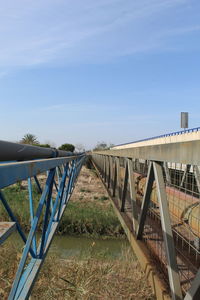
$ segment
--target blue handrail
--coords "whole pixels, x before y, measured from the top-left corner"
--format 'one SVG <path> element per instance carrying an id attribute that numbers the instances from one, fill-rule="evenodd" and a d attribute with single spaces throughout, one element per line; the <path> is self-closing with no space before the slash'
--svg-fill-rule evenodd
<path id="1" fill-rule="evenodd" d="M 152 137 L 139 140 L 134 141 L 132 142 L 120 144 L 113 146 L 115 147 L 120 146 L 127 145 L 140 142 L 156 139 L 166 137 L 174 136 L 183 134 L 188 133 L 200 131 L 200 127 L 194 127 L 196 128 L 187 129 L 179 131 L 173 132 Z"/>

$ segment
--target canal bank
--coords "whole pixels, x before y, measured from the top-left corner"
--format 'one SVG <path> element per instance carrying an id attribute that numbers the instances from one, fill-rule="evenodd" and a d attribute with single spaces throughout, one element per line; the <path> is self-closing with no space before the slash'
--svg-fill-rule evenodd
<path id="1" fill-rule="evenodd" d="M 38 300 L 56 299 L 61 300 L 100 300 L 116 300 L 120 299 L 125 300 L 153 300 L 154 298 L 137 261 L 126 239 L 100 239 L 65 236 L 55 236 L 49 253 L 42 268 L 33 290 L 31 299 Z M 0 299 L 6 300 L 11 287 L 13 278 L 21 255 L 21 251 L 22 243 L 20 246 L 17 238 L 13 235 L 0 249 L 1 264 L 0 273 Z"/>

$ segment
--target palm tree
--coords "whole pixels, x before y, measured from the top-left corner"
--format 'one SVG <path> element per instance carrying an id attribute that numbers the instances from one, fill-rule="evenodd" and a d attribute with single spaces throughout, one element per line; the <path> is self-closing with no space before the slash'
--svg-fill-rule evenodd
<path id="1" fill-rule="evenodd" d="M 33 145 L 35 144 L 39 144 L 39 141 L 38 141 L 36 136 L 32 134 L 28 133 L 26 134 L 25 134 L 21 141 L 20 142 L 20 143 L 25 144 L 29 144 Z"/>

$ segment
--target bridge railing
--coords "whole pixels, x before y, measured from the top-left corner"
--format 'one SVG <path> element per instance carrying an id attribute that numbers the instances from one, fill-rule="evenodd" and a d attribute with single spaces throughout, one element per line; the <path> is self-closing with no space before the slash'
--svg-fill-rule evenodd
<path id="1" fill-rule="evenodd" d="M 142 139 L 127 143 L 120 144 L 116 145 L 113 147 L 111 148 L 113 148 L 126 145 L 140 143 L 140 142 L 144 142 L 158 139 L 170 137 L 179 136 L 185 134 L 191 133 L 198 132 L 200 131 L 200 127 L 193 127 L 195 128 L 184 129 L 184 130 L 172 132 L 156 136 L 146 138 Z"/>
<path id="2" fill-rule="evenodd" d="M 148 265 L 156 265 L 156 273 L 151 270 L 154 280 L 150 279 L 155 293 L 159 299 L 167 299 L 164 295 L 167 291 L 172 299 L 195 299 L 199 299 L 200 287 L 200 195 L 200 156 L 199 152 L 200 146 L 200 141 L 193 141 L 176 144 L 167 144 L 119 150 L 110 150 L 92 153 L 92 160 L 104 183 L 122 219 L 122 225 L 126 220 L 128 225 L 124 227 L 130 241 L 133 238 L 134 249 L 145 270 L 149 270 Z M 144 254 L 146 250 L 150 258 L 144 266 Z M 138 249 L 138 247 L 144 248 L 143 255 Z"/>
<path id="3" fill-rule="evenodd" d="M 37 276 L 47 253 L 53 237 L 66 207 L 73 190 L 75 182 L 83 163 L 85 159 L 85 154 L 79 155 L 71 155 L 67 157 L 63 157 L 44 159 L 40 159 L 22 162 L 0 163 L 0 204 L 3 205 L 5 212 L 3 216 L 7 215 L 6 221 L 10 220 L 12 222 L 4 222 L 1 215 L 0 230 L 0 244 L 4 242 L 7 237 L 16 229 L 24 244 L 24 248 L 12 288 L 10 292 L 9 299 L 28 299 Z M 15 199 L 9 200 L 6 196 L 5 188 L 17 184 L 22 181 L 27 181 L 28 191 L 30 229 L 28 235 L 22 226 L 14 208 L 15 204 Z M 42 229 L 41 237 L 39 240 L 36 235 L 39 224 Z M 38 190 L 38 195 L 37 199 L 34 198 L 33 188 Z M 20 209 L 23 211 L 23 207 Z"/>

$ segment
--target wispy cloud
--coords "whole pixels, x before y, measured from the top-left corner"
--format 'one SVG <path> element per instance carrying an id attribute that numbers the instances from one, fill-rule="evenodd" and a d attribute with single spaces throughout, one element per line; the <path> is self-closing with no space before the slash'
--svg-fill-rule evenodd
<path id="1" fill-rule="evenodd" d="M 175 35 L 189 34 L 190 32 L 199 30 L 200 22 L 192 21 L 183 26 L 183 22 L 176 20 L 176 14 L 180 14 L 181 8 L 183 14 L 188 10 L 189 0 L 129 0 L 125 2 L 124 0 L 103 0 L 99 1 L 91 0 L 83 0 L 69 1 L 63 0 L 55 1 L 51 0 L 33 1 L 18 0 L 14 1 L 9 0 L 5 2 L 1 0 L 0 17 L 0 67 L 7 67 L 7 68 L 32 66 L 48 63 L 53 64 L 66 64 L 74 62 L 93 62 L 97 63 L 113 59 L 120 56 L 159 49 L 163 49 L 163 39 L 167 38 L 171 35 Z"/>

